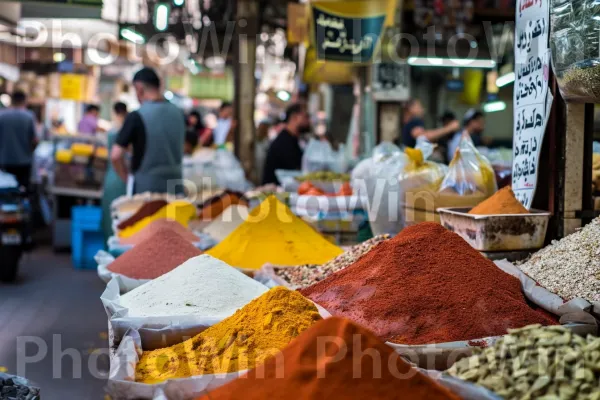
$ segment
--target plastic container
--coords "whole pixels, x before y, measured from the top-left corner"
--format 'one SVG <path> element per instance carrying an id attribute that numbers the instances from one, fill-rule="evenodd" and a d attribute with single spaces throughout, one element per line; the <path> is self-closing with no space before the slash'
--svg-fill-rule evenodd
<path id="1" fill-rule="evenodd" d="M 104 249 L 104 236 L 102 230 L 102 210 L 100 207 L 86 206 L 81 207 L 77 206 L 72 208 L 72 256 L 73 264 L 76 269 L 88 269 L 95 270 L 97 267 L 94 257 L 98 251 Z"/>
<path id="2" fill-rule="evenodd" d="M 543 246 L 549 221 L 551 214 L 546 212 L 534 210 L 528 214 L 492 215 L 469 215 L 470 208 L 442 208 L 438 210 L 442 225 L 447 229 L 458 234 L 474 248 L 479 251 L 487 252 L 504 251 L 538 250 Z"/>

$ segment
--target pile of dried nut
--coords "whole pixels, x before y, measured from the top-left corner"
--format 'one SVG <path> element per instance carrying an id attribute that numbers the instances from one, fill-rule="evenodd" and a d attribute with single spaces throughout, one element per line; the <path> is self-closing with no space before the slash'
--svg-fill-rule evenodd
<path id="1" fill-rule="evenodd" d="M 600 302 L 600 219 L 596 219 L 579 231 L 547 247 L 533 255 L 530 260 L 519 266 L 520 269 L 545 288 L 567 300 L 580 297 L 591 302 Z"/>
<path id="2" fill-rule="evenodd" d="M 286 281 L 292 288 L 297 289 L 308 287 L 351 265 L 367 253 L 375 246 L 391 237 L 388 235 L 379 235 L 362 243 L 352 247 L 350 249 L 334 259 L 323 265 L 303 265 L 299 266 L 275 268 L 274 270 L 276 275 Z"/>
<path id="3" fill-rule="evenodd" d="M 600 338 L 592 336 L 582 337 L 561 326 L 542 327 L 538 324 L 520 329 L 512 330 L 492 347 L 481 350 L 476 350 L 477 354 L 459 361 L 446 372 L 455 377 L 475 383 L 488 389 L 506 399 L 543 399 L 547 400 L 576 399 L 600 399 Z"/>

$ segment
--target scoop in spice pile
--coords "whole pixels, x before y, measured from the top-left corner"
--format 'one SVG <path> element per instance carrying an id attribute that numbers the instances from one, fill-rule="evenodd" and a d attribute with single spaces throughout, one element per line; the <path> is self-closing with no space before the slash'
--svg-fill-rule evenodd
<path id="1" fill-rule="evenodd" d="M 252 279 L 221 261 L 206 255 L 202 255 L 188 260 L 174 270 L 127 293 L 120 298 L 120 304 L 128 309 L 128 317 L 152 317 L 194 315 L 222 319 L 230 316 L 237 310 L 268 291 L 267 287 Z"/>
<path id="2" fill-rule="evenodd" d="M 164 229 L 172 230 L 191 243 L 199 242 L 199 238 L 194 233 L 177 222 L 164 219 L 159 219 L 151 223 L 139 232 L 128 238 L 120 240 L 120 244 L 131 245 L 137 245 L 147 240 L 157 232 Z"/>
<path id="3" fill-rule="evenodd" d="M 291 341 L 321 318 L 315 305 L 298 293 L 279 286 L 271 290 L 242 308 L 233 315 L 192 338 L 182 343 L 166 348 L 143 353 L 136 367 L 136 381 L 150 384 L 172 379 L 211 374 L 235 372 L 253 368 L 288 345 Z"/>
<path id="4" fill-rule="evenodd" d="M 177 233 L 170 229 L 162 228 L 146 240 L 125 253 L 108 265 L 108 269 L 113 272 L 135 279 L 154 279 L 159 277 L 166 273 L 171 271 L 184 262 L 193 257 L 199 256 L 203 253 L 191 243 Z"/>
<path id="5" fill-rule="evenodd" d="M 246 221 L 235 230 L 223 241 L 206 253 L 235 267 L 257 270 L 267 263 L 278 265 L 322 264 L 343 253 L 342 249 L 330 243 L 305 222 L 295 216 L 289 208 L 274 196 L 270 196 L 257 207 L 250 212 Z"/>
<path id="6" fill-rule="evenodd" d="M 388 346 L 367 330 L 346 320 L 338 318 L 330 318 L 317 323 L 282 350 L 281 355 L 267 360 L 263 366 L 251 371 L 245 376 L 215 390 L 199 400 L 247 399 L 251 400 L 324 399 L 400 399 L 424 400 L 459 399 L 454 394 L 434 381 L 415 370 Z M 326 340 L 326 353 L 322 346 L 323 340 Z"/>
<path id="7" fill-rule="evenodd" d="M 501 189 L 488 199 L 484 201 L 470 211 L 469 214 L 474 215 L 496 215 L 519 214 L 528 214 L 529 212 L 516 198 L 514 193 L 511 188 L 508 186 Z"/>
<path id="8" fill-rule="evenodd" d="M 492 347 L 482 350 L 477 350 L 475 355 L 458 361 L 447 373 L 464 380 L 470 381 L 486 388 L 507 399 L 600 399 L 600 338 L 590 336 L 583 338 L 562 327 L 542 327 L 536 325 L 516 330 L 512 330 Z"/>
<path id="9" fill-rule="evenodd" d="M 526 262 L 518 267 L 525 273 L 545 288 L 567 300 L 580 297 L 592 302 L 600 302 L 600 219 L 596 219 L 577 232 L 537 252 Z"/>
<path id="10" fill-rule="evenodd" d="M 537 323 L 548 325 L 557 323 L 544 313 L 533 309 L 527 304 L 518 279 L 504 272 L 474 249 L 459 236 L 434 223 L 423 223 L 405 229 L 394 238 L 380 244 L 354 264 L 322 281 L 300 292 L 335 315 L 348 318 L 372 330 L 382 339 L 396 343 L 409 345 L 439 343 L 485 338 L 504 334 L 508 328 L 518 328 Z"/>
<path id="11" fill-rule="evenodd" d="M 322 265 L 307 265 L 288 267 L 274 267 L 275 274 L 287 282 L 293 289 L 305 288 L 323 280 L 332 274 L 341 270 L 354 263 L 378 244 L 383 241 L 389 239 L 390 236 L 386 234 L 377 236 L 352 247 L 341 255 L 330 261 Z"/>

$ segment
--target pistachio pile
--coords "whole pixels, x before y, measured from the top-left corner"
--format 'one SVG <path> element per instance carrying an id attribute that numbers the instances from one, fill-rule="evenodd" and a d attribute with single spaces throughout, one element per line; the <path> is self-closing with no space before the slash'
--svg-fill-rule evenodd
<path id="1" fill-rule="evenodd" d="M 592 336 L 582 337 L 561 326 L 542 327 L 538 324 L 528 327 L 512 330 L 492 347 L 476 351 L 475 355 L 461 360 L 446 372 L 452 376 L 475 383 L 492 391 L 505 399 L 582 400 L 600 399 L 600 338 Z"/>
<path id="2" fill-rule="evenodd" d="M 275 268 L 274 270 L 276 275 L 284 280 L 294 289 L 300 289 L 310 286 L 351 265 L 367 253 L 375 246 L 385 240 L 389 239 L 391 235 L 380 235 L 354 246 L 336 258 L 322 265 L 305 265 L 289 267 Z"/>
<path id="3" fill-rule="evenodd" d="M 567 300 L 580 297 L 592 302 L 600 302 L 600 219 L 595 219 L 581 230 L 543 249 L 535 254 L 525 263 L 518 267 L 545 288 Z"/>

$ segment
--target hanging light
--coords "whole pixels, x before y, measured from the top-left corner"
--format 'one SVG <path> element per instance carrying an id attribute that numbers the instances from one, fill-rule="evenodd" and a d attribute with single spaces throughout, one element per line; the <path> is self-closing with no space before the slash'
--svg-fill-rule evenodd
<path id="1" fill-rule="evenodd" d="M 145 40 L 144 36 L 130 28 L 122 28 L 120 32 L 122 37 L 127 40 L 136 44 L 144 44 Z"/>
<path id="2" fill-rule="evenodd" d="M 159 4 L 155 7 L 155 11 L 154 20 L 155 28 L 159 31 L 165 31 L 168 27 L 170 9 L 167 4 Z"/>
<path id="3" fill-rule="evenodd" d="M 173 4 L 176 6 L 180 7 L 184 5 L 185 1 L 186 0 L 173 0 Z"/>

